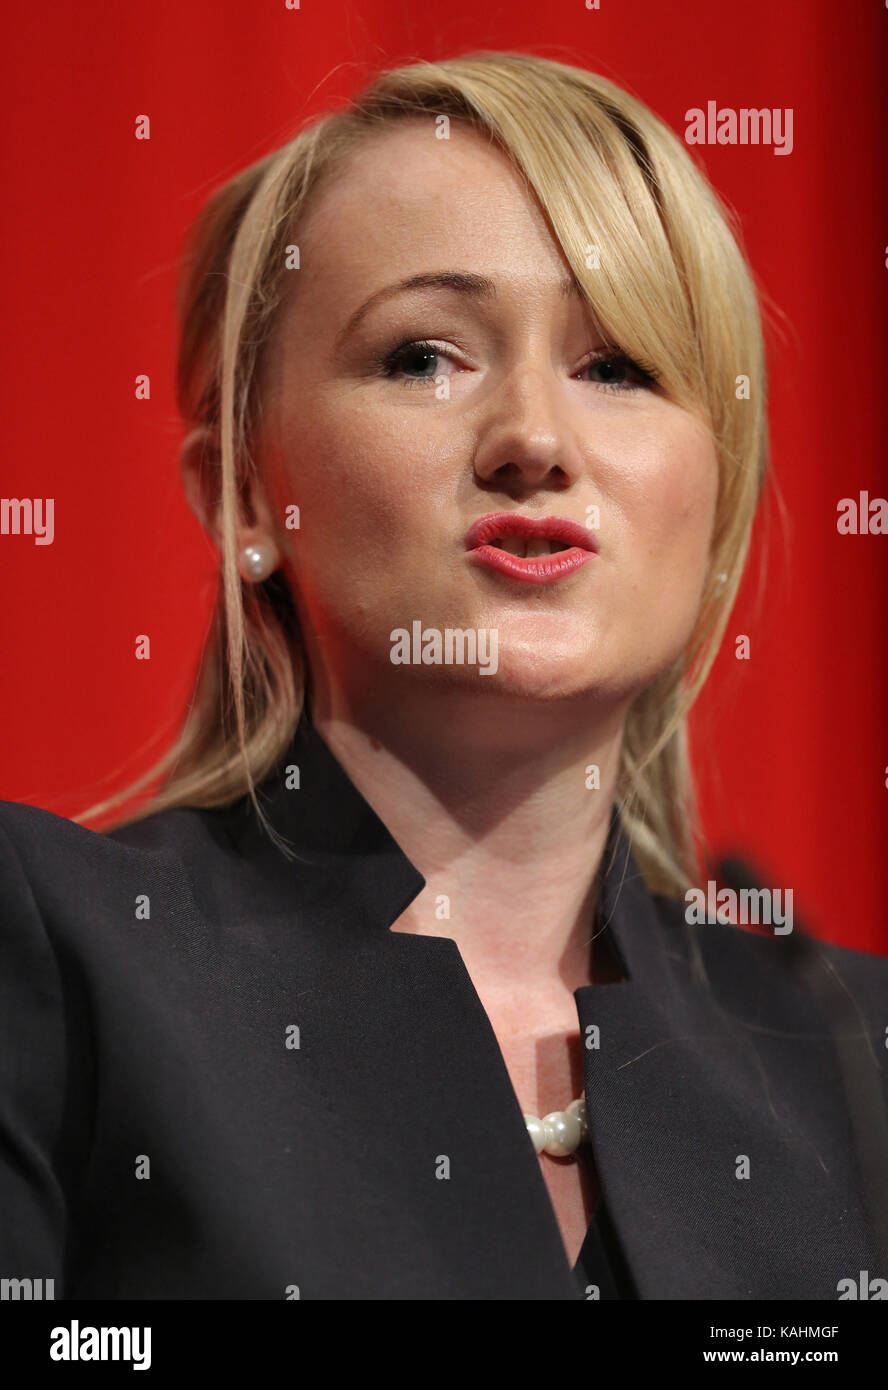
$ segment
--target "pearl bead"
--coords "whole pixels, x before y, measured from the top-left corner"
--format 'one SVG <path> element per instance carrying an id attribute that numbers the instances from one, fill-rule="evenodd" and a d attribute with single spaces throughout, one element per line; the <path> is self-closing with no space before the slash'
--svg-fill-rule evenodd
<path id="1" fill-rule="evenodd" d="M 261 581 L 268 577 L 273 567 L 273 562 L 268 547 L 260 544 L 253 544 L 243 548 L 240 553 L 240 566 L 243 577 L 253 581 Z"/>
<path id="2" fill-rule="evenodd" d="M 540 1153 L 548 1140 L 543 1122 L 537 1117 L 526 1113 L 524 1116 L 528 1131 L 534 1146 L 535 1152 Z"/>
<path id="3" fill-rule="evenodd" d="M 552 1111 L 542 1119 L 530 1114 L 523 1116 L 536 1153 L 546 1152 L 555 1157 L 566 1157 L 574 1153 L 581 1143 L 589 1139 L 584 1097 L 571 1102 L 565 1111 Z"/>
<path id="4" fill-rule="evenodd" d="M 547 1140 L 544 1150 L 552 1156 L 564 1157 L 573 1153 L 578 1147 L 581 1140 L 581 1125 L 577 1116 L 564 1111 L 549 1112 L 543 1119 Z"/>
<path id="5" fill-rule="evenodd" d="M 588 1129 L 586 1116 L 585 1103 L 584 1099 L 578 1099 L 571 1102 L 566 1109 L 567 1114 L 575 1116 L 579 1120 L 581 1131 L 581 1140 L 588 1138 Z"/>

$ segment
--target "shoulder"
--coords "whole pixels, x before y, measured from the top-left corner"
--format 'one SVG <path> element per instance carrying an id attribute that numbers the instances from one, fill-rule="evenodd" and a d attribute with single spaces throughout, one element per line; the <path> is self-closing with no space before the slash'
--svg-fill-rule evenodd
<path id="1" fill-rule="evenodd" d="M 812 1006 L 836 1020 L 866 1017 L 883 1030 L 888 994 L 888 956 L 840 945 L 796 929 L 781 936 L 769 930 L 713 922 L 691 926 L 686 923 L 684 900 L 657 895 L 652 896 L 664 935 L 682 943 L 681 955 L 701 983 L 735 1011 L 758 1021 L 784 1019 L 799 1011 L 807 1012 Z"/>
<path id="2" fill-rule="evenodd" d="M 194 840 L 207 838 L 206 813 L 197 808 L 178 808 L 156 814 L 109 832 L 94 831 L 60 815 L 28 804 L 0 800 L 0 853 L 17 858 L 23 866 L 44 865 L 44 872 L 57 863 L 65 862 L 87 868 L 91 862 L 105 867 L 116 862 L 122 864 L 129 862 L 133 856 L 170 853 Z"/>
<path id="3" fill-rule="evenodd" d="M 26 860 L 37 852 L 76 858 L 94 856 L 125 859 L 131 851 L 146 854 L 161 852 L 202 840 L 211 840 L 214 833 L 213 818 L 220 819 L 220 813 L 197 807 L 179 807 L 148 815 L 114 830 L 103 832 L 91 830 L 74 821 L 44 809 L 24 803 L 0 801 L 0 841 Z"/>
<path id="4" fill-rule="evenodd" d="M 107 833 L 97 832 L 47 810 L 26 804 L 0 801 L 0 902 L 6 922 L 15 906 L 40 914 L 50 929 L 63 930 L 66 920 L 89 916 L 98 931 L 106 913 L 118 910 L 121 899 L 162 887 L 183 892 L 194 877 L 212 876 L 215 862 L 226 854 L 225 818 L 195 807 L 166 810 Z"/>

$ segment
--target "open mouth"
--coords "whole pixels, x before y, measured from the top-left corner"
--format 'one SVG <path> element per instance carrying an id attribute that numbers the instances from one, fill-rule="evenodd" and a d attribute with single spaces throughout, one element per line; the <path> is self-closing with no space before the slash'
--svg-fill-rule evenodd
<path id="1" fill-rule="evenodd" d="M 553 516 L 534 517 L 513 511 L 501 511 L 478 518 L 470 527 L 465 539 L 465 546 L 475 564 L 513 580 L 530 584 L 553 584 L 580 570 L 600 549 L 592 530 L 568 518 Z"/>
<path id="2" fill-rule="evenodd" d="M 493 547 L 507 552 L 519 558 L 533 558 L 553 554 L 570 549 L 570 543 L 546 537 L 533 537 L 509 536 L 501 538 L 491 538 L 485 543 Z"/>

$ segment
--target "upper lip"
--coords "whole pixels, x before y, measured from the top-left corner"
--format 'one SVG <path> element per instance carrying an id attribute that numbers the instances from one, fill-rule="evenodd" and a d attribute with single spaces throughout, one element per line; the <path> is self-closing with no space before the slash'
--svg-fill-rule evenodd
<path id="1" fill-rule="evenodd" d="M 565 518 L 549 516 L 534 518 L 514 512 L 498 512 L 479 518 L 470 528 L 466 537 L 466 549 L 470 550 L 496 539 L 511 537 L 537 538 L 556 540 L 594 552 L 598 552 L 598 544 L 590 529 Z"/>

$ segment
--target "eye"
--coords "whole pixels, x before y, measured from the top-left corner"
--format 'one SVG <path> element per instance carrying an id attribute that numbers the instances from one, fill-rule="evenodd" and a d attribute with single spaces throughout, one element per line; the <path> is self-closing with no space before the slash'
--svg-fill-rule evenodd
<path id="1" fill-rule="evenodd" d="M 601 350 L 590 357 L 581 369 L 581 373 L 592 372 L 598 376 L 591 379 L 591 383 L 616 392 L 629 393 L 655 384 L 658 378 L 655 368 L 643 366 L 631 358 L 624 354 L 610 350 Z"/>
<path id="2" fill-rule="evenodd" d="M 452 358 L 442 346 L 425 340 L 403 342 L 380 360 L 378 367 L 381 374 L 391 378 L 403 377 L 405 384 L 419 384 L 423 382 L 434 382 L 438 376 L 453 374 L 444 370 L 443 363 L 454 365 Z"/>

